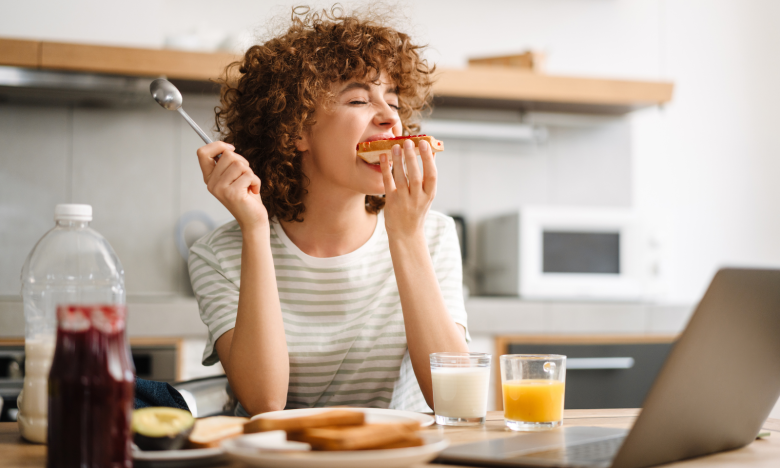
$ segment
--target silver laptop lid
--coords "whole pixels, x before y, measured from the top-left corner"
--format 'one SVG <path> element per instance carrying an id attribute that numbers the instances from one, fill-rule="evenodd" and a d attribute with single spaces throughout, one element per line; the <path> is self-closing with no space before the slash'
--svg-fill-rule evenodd
<path id="1" fill-rule="evenodd" d="M 754 439 L 780 395 L 780 270 L 722 269 L 717 273 L 654 383 L 643 405 L 643 410 L 614 460 L 612 468 L 639 468 L 745 446 Z"/>

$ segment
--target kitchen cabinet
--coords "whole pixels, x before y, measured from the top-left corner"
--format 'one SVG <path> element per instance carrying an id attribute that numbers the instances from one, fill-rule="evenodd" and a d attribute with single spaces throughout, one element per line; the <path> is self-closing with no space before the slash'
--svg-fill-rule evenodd
<path id="1" fill-rule="evenodd" d="M 671 335 L 573 336 L 497 336 L 495 355 L 510 354 L 562 354 L 567 356 L 567 365 L 565 409 L 616 408 L 641 407 L 646 396 L 677 338 Z M 499 367 L 496 367 L 496 409 L 503 408 Z"/>
<path id="2" fill-rule="evenodd" d="M 475 66 L 467 69 L 443 69 L 437 72 L 433 90 L 435 98 L 434 105 L 443 106 L 515 109 L 519 110 L 605 114 L 624 114 L 636 109 L 663 104 L 672 100 L 673 83 L 665 82 L 585 78 L 547 75 L 520 69 Z M 219 77 L 226 65 L 242 56 L 223 52 L 205 53 L 158 49 L 149 49 L 8 39 L 0 38 L 0 66 L 22 67 L 43 70 L 146 77 L 166 76 L 170 79 L 202 83 L 201 90 L 212 90 L 209 82 Z"/>

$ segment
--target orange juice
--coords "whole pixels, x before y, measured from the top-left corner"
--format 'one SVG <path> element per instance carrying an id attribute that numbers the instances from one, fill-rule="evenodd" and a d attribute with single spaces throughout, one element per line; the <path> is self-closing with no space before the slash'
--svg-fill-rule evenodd
<path id="1" fill-rule="evenodd" d="M 535 379 L 505 381 L 503 385 L 504 414 L 506 419 L 514 421 L 531 422 L 537 423 L 561 421 L 563 412 L 564 401 L 565 383 L 559 381 Z"/>

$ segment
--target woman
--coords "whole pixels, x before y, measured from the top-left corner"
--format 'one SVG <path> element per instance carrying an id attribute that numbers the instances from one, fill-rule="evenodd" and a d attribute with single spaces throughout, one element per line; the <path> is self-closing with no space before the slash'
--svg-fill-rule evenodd
<path id="1" fill-rule="evenodd" d="M 342 405 L 383 407 L 421 411 L 433 406 L 429 354 L 435 352 L 466 352 L 466 318 L 461 289 L 461 259 L 453 219 L 428 210 L 436 192 L 436 169 L 432 152 L 425 142 L 420 144 L 422 169 L 409 142 L 396 146 L 374 166 L 356 156 L 356 144 L 415 130 L 412 122 L 430 97 L 431 70 L 409 37 L 373 19 L 331 12 L 295 14 L 287 32 L 248 50 L 240 63 L 231 65 L 234 79 L 223 87 L 221 107 L 217 111 L 217 125 L 225 140 L 201 147 L 197 153 L 208 189 L 236 218 L 192 245 L 189 266 L 192 284 L 209 337 L 203 360 L 207 366 L 220 360 L 240 404 L 238 412 L 252 414 L 289 408 Z"/>

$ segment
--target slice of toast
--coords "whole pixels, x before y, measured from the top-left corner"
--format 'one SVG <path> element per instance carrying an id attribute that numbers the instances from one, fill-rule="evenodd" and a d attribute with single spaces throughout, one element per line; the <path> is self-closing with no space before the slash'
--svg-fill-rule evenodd
<path id="1" fill-rule="evenodd" d="M 444 145 L 442 141 L 438 140 L 431 136 L 427 135 L 416 135 L 405 137 L 397 137 L 392 139 L 378 140 L 360 143 L 357 146 L 357 154 L 365 161 L 370 164 L 378 164 L 380 155 L 385 152 L 390 158 L 390 150 L 396 144 L 403 145 L 404 140 L 411 140 L 415 145 L 415 151 L 419 156 L 419 142 L 424 140 L 428 142 L 433 153 L 439 152 L 444 150 Z"/>
<path id="2" fill-rule="evenodd" d="M 193 430 L 189 437 L 189 446 L 193 448 L 209 448 L 218 447 L 222 440 L 243 434 L 243 426 L 248 420 L 248 418 L 227 416 L 215 416 L 196 420 Z"/>
<path id="3" fill-rule="evenodd" d="M 382 445 L 361 449 L 362 450 L 380 450 L 402 448 L 416 447 L 424 445 L 424 441 L 421 437 L 411 434 L 403 439 L 389 444 Z"/>
<path id="4" fill-rule="evenodd" d="M 248 422 L 243 426 L 243 433 L 249 433 L 262 432 L 274 430 L 297 431 L 309 428 L 347 426 L 358 426 L 364 424 L 365 420 L 365 416 L 363 412 L 346 410 L 333 410 L 306 416 L 277 419 L 266 419 L 261 417 Z"/>
<path id="5" fill-rule="evenodd" d="M 315 428 L 304 429 L 287 433 L 288 440 L 309 443 L 314 450 L 336 451 L 351 450 L 367 450 L 372 449 L 411 446 L 402 444 L 415 444 L 415 426 L 405 423 L 390 423 L 368 424 L 360 426 Z M 417 423 L 416 428 L 420 428 Z"/>

